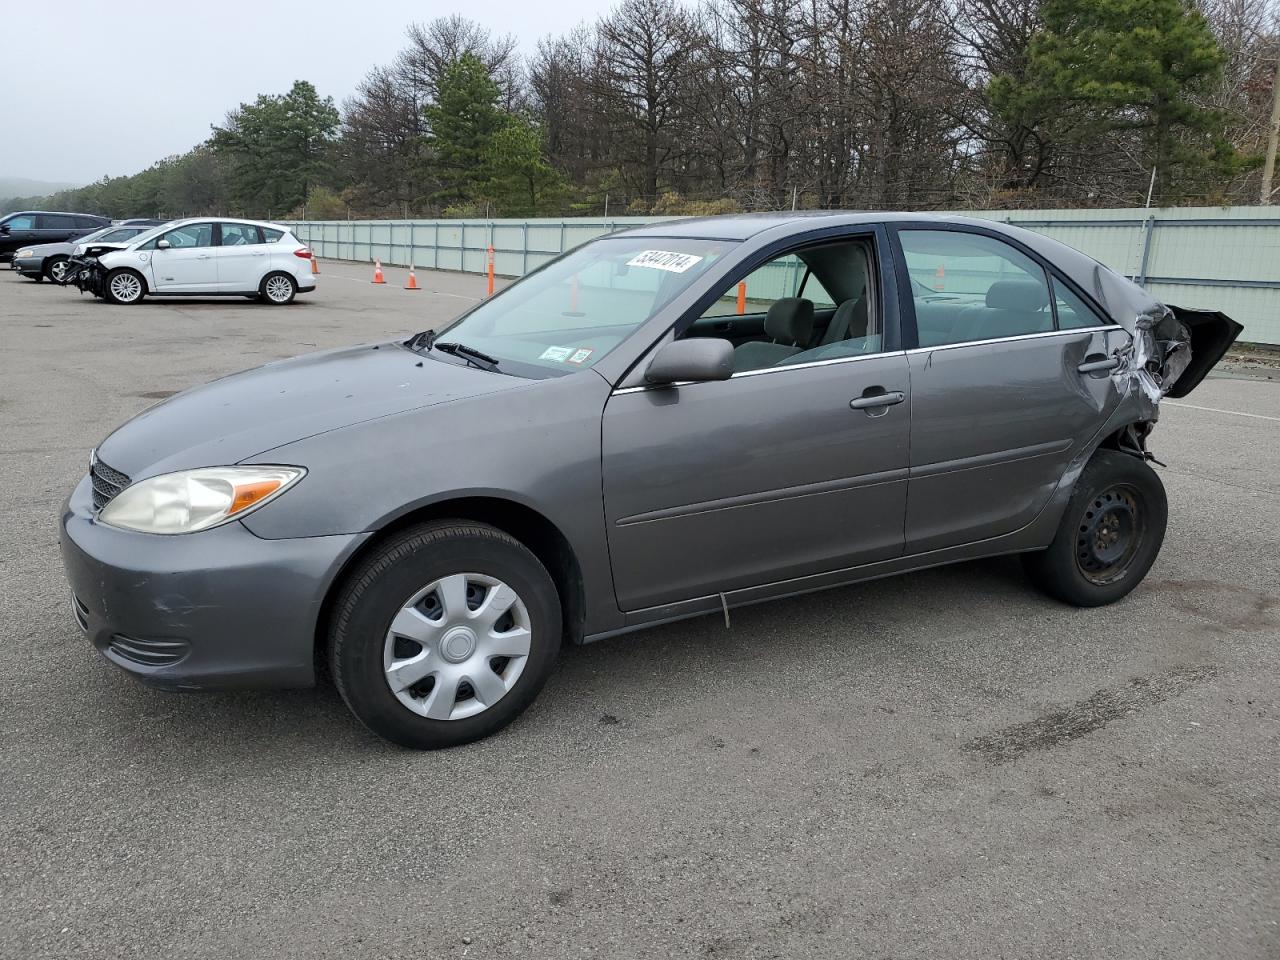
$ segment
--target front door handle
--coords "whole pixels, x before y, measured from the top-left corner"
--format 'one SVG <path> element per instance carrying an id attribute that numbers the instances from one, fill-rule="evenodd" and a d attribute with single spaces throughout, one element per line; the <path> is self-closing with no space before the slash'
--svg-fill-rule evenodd
<path id="1" fill-rule="evenodd" d="M 850 408 L 857 410 L 867 410 L 886 407 L 902 403 L 905 399 L 905 393 L 901 391 L 885 391 L 883 387 L 870 387 L 865 390 L 861 396 L 850 401 Z"/>
<path id="2" fill-rule="evenodd" d="M 1113 370 L 1120 366 L 1122 360 L 1117 356 L 1105 356 L 1101 354 L 1091 354 L 1085 358 L 1084 362 L 1080 363 L 1077 368 L 1078 372 L 1084 374 L 1090 374 Z"/>
<path id="3" fill-rule="evenodd" d="M 211 255 L 204 254 L 206 255 L 199 255 L 195 258 L 197 259 L 202 260 L 210 259 Z"/>

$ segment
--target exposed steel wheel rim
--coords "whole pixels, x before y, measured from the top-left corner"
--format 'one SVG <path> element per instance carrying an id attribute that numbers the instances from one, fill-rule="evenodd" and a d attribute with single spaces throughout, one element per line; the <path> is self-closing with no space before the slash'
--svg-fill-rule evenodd
<path id="1" fill-rule="evenodd" d="M 1116 582 L 1126 575 L 1144 540 L 1146 531 L 1146 516 L 1141 496 L 1137 489 L 1127 484 L 1117 484 L 1098 493 L 1087 505 L 1077 524 L 1075 554 L 1076 567 L 1086 580 L 1100 586 Z"/>
<path id="2" fill-rule="evenodd" d="M 475 573 L 456 573 L 431 582 L 409 598 L 393 618 L 385 637 L 383 653 L 384 677 L 396 699 L 411 712 L 433 720 L 456 720 L 477 715 L 493 706 L 512 689 L 524 670 L 531 648 L 532 630 L 528 608 L 514 589 L 494 577 Z"/>
<path id="3" fill-rule="evenodd" d="M 60 284 L 65 282 L 71 271 L 70 261 L 60 260 L 50 266 L 50 273 L 51 279 Z"/>

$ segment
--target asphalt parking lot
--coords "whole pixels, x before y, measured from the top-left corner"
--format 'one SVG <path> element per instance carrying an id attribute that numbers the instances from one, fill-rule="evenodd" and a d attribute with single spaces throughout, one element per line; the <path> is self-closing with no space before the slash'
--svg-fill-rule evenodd
<path id="1" fill-rule="evenodd" d="M 731 631 L 710 617 L 566 651 L 557 674 L 525 717 L 492 739 L 445 753 L 407 753 L 368 734 L 329 687 L 280 693 L 174 695 L 132 682 L 89 649 L 71 616 L 56 546 L 59 503 L 87 468 L 88 451 L 118 423 L 171 392 L 284 355 L 416 331 L 454 315 L 483 292 L 484 278 L 420 272 L 421 292 L 404 291 L 401 270 L 373 288 L 362 265 L 323 263 L 320 290 L 283 309 L 236 301 L 152 301 L 121 308 L 0 272 L 0 956 L 35 957 L 757 958 L 1277 957 L 1280 941 L 1280 381 L 1212 378 L 1179 405 L 1168 403 L 1153 442 L 1171 502 L 1166 547 L 1146 583 L 1116 607 L 1069 609 L 1030 591 L 1013 559 L 969 564 L 736 611 Z"/>

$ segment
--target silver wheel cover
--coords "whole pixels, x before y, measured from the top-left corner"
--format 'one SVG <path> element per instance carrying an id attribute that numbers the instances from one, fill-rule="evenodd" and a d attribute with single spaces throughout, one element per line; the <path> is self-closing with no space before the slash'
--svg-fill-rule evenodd
<path id="1" fill-rule="evenodd" d="M 531 626 L 527 607 L 514 590 L 496 578 L 476 573 L 458 573 L 436 580 L 412 595 L 393 618 L 384 642 L 383 664 L 386 682 L 400 703 L 416 714 L 435 720 L 455 720 L 473 716 L 493 706 L 510 691 L 524 670 L 531 647 Z"/>
<path id="2" fill-rule="evenodd" d="M 119 300 L 123 302 L 132 302 L 141 296 L 142 289 L 141 282 L 135 275 L 128 273 L 121 273 L 111 279 L 111 293 Z"/>
<path id="3" fill-rule="evenodd" d="M 51 278 L 56 282 L 61 283 L 66 279 L 70 272 L 70 265 L 68 261 L 62 260 L 56 262 L 51 266 L 50 271 Z"/>
<path id="4" fill-rule="evenodd" d="M 286 302 L 292 294 L 292 284 L 287 278 L 280 276 L 273 276 L 267 281 L 265 289 L 267 297 L 275 302 Z"/>

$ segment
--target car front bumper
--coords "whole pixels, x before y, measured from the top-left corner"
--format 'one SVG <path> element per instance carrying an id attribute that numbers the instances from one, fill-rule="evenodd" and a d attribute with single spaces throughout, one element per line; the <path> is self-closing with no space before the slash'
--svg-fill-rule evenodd
<path id="1" fill-rule="evenodd" d="M 277 540 L 260 539 L 237 521 L 191 535 L 159 536 L 116 529 L 96 521 L 88 478 L 77 486 L 64 507 L 60 537 L 63 564 L 72 589 L 72 613 L 94 647 L 114 664 L 149 684 L 180 689 L 307 686 L 314 682 L 314 655 L 317 625 L 326 591 L 343 564 L 370 534 Z"/>
<path id="2" fill-rule="evenodd" d="M 16 270 L 24 274 L 33 276 L 41 274 L 43 266 L 43 258 L 15 258 L 11 262 L 11 269 Z"/>

